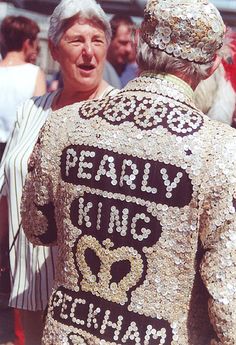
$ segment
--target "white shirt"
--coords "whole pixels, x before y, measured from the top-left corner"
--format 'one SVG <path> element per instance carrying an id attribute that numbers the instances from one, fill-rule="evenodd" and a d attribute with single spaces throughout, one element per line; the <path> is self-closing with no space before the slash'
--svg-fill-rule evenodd
<path id="1" fill-rule="evenodd" d="M 13 128 L 16 116 L 17 107 L 21 104 L 26 100 L 32 97 L 34 93 L 36 81 L 39 69 L 39 67 L 29 63 L 25 63 L 20 65 L 3 67 L 2 65 L 0 68 L 0 134 L 0 142 L 3 143 L 7 142 L 9 136 Z"/>

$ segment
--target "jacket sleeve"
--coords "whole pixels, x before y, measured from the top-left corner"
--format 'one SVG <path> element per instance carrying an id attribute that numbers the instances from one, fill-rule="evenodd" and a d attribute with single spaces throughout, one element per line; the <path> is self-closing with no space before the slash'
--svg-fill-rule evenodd
<path id="1" fill-rule="evenodd" d="M 36 245 L 41 245 L 48 246 L 57 244 L 57 230 L 54 211 L 53 186 L 54 179 L 50 164 L 51 158 L 50 152 L 48 152 L 47 147 L 42 145 L 41 141 L 43 136 L 43 130 L 42 128 L 38 141 L 35 146 L 29 161 L 28 173 L 23 191 L 21 206 L 22 226 L 29 241 Z"/>
<path id="2" fill-rule="evenodd" d="M 211 345 L 236 345 L 236 213 L 235 209 L 236 205 L 236 167 L 234 163 L 231 167 L 234 170 L 227 170 L 227 166 L 224 171 L 232 171 L 232 176 L 224 176 L 219 184 L 217 188 L 212 189 L 204 201 L 203 206 L 203 210 L 200 221 L 200 236 L 204 249 L 204 255 L 201 264 L 200 272 L 203 281 L 210 295 L 208 303 L 209 316 L 214 329 L 217 336 L 215 340 L 212 340 Z M 208 184 L 212 183 L 209 179 Z"/>

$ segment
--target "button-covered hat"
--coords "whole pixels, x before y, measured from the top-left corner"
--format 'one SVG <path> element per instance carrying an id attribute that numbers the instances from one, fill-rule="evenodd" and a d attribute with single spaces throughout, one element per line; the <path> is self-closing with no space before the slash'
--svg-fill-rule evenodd
<path id="1" fill-rule="evenodd" d="M 206 0 L 149 0 L 144 11 L 144 19 L 141 26 L 141 36 L 146 43 L 152 48 L 157 48 L 173 56 L 198 63 L 207 63 L 213 61 L 217 50 L 222 47 L 225 27 L 219 12 L 215 6 Z"/>

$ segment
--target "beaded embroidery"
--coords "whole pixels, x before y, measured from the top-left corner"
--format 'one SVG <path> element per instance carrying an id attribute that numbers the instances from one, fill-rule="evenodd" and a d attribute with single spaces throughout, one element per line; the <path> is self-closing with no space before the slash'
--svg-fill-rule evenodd
<path id="1" fill-rule="evenodd" d="M 141 28 L 141 35 L 145 42 L 152 48 L 156 48 L 164 51 L 170 55 L 199 63 L 206 63 L 214 60 L 215 52 L 223 45 L 224 27 L 224 23 L 218 11 L 214 5 L 205 0 L 148 0 L 144 14 L 144 19 Z"/>
<path id="2" fill-rule="evenodd" d="M 30 162 L 31 171 L 26 183 L 22 206 L 23 227 L 29 239 L 36 244 L 57 243 L 59 247 L 59 256 L 55 286 L 50 301 L 43 341 L 45 345 L 75 344 L 177 345 L 236 344 L 236 239 L 235 235 L 236 157 L 236 136 L 234 130 L 224 125 L 211 121 L 196 109 L 192 100 L 192 92 L 185 83 L 173 76 L 145 74 L 128 84 L 126 88 L 113 97 L 73 105 L 53 113 L 42 130 L 40 139 Z M 52 218 L 54 212 L 58 236 L 55 242 Z M 210 299 L 203 282 L 209 291 Z"/>

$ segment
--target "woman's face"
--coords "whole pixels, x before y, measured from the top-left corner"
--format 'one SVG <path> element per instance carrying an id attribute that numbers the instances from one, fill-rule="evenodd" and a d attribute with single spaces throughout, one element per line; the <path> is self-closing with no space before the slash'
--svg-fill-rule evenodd
<path id="1" fill-rule="evenodd" d="M 106 58 L 107 48 L 107 43 L 103 29 L 98 24 L 86 19 L 77 18 L 70 22 L 57 46 L 51 47 L 51 52 L 53 57 L 60 65 L 63 77 L 64 87 L 73 89 L 73 92 L 78 91 L 86 92 L 95 89 L 100 83 L 102 79 L 104 64 Z"/>

